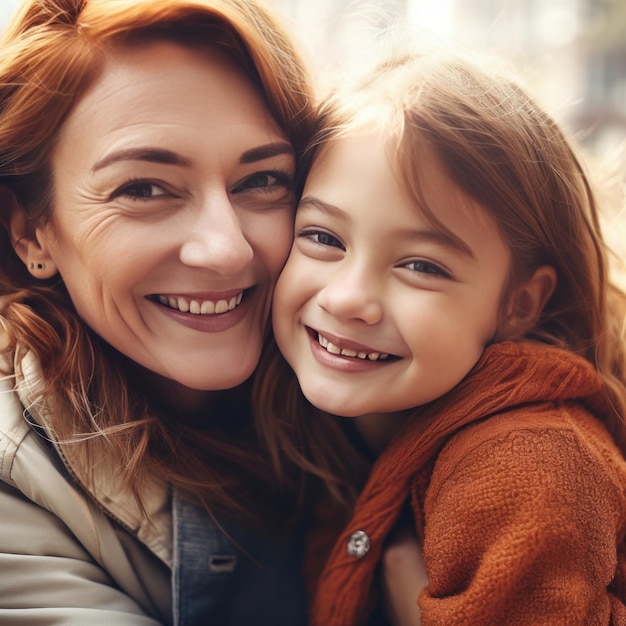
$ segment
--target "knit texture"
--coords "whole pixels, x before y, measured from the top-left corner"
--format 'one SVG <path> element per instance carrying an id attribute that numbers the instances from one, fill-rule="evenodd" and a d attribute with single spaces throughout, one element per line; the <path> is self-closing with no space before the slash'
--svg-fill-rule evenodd
<path id="1" fill-rule="evenodd" d="M 445 397 L 423 408 L 409 430 L 393 441 L 374 466 L 351 519 L 336 541 L 319 581 L 312 607 L 312 626 L 355 626 L 366 624 L 375 590 L 374 574 L 384 542 L 408 499 L 412 505 L 430 582 L 419 598 L 423 626 L 626 625 L 624 602 L 626 510 L 626 462 L 599 420 L 612 411 L 601 380 L 589 363 L 562 350 L 535 345 L 506 342 L 489 347 L 471 373 Z M 346 547 L 351 533 L 363 529 L 372 541 L 370 550 L 362 559 L 349 555 Z"/>

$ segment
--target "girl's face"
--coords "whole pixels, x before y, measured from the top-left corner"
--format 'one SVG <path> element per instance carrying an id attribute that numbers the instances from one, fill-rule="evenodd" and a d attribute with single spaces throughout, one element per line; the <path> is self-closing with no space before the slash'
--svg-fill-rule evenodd
<path id="1" fill-rule="evenodd" d="M 65 123 L 53 155 L 54 213 L 51 222 L 35 232 L 47 256 L 46 267 L 58 269 L 80 317 L 104 340 L 148 370 L 180 385 L 181 401 L 195 390 L 218 390 L 241 384 L 253 371 L 260 355 L 275 280 L 288 252 L 292 236 L 294 158 L 292 148 L 253 86 L 233 63 L 211 49 L 189 49 L 161 42 L 114 52 L 97 83 L 81 99 Z"/>
<path id="2" fill-rule="evenodd" d="M 274 328 L 279 347 L 297 375 L 305 396 L 318 408 L 343 416 L 358 416 L 392 412 L 422 405 L 446 393 L 470 371 L 495 333 L 510 262 L 510 253 L 490 215 L 457 188 L 427 151 L 422 163 L 416 163 L 425 200 L 437 218 L 450 230 L 448 234 L 434 228 L 399 184 L 390 165 L 383 137 L 373 134 L 334 140 L 319 154 L 312 168 L 296 216 L 295 239 L 290 256 L 278 282 L 274 302 Z"/>

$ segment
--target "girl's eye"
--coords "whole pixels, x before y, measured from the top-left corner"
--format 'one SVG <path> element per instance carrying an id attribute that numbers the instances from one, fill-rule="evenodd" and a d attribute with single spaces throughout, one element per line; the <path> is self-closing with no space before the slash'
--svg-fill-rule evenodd
<path id="1" fill-rule="evenodd" d="M 328 246 L 338 248 L 345 250 L 345 249 L 341 241 L 329 233 L 324 231 L 303 231 L 297 236 L 307 239 L 320 246 Z"/>
<path id="2" fill-rule="evenodd" d="M 147 199 L 165 196 L 168 193 L 159 185 L 149 181 L 134 181 L 125 184 L 114 192 L 113 197 L 128 197 L 134 199 Z"/>
<path id="3" fill-rule="evenodd" d="M 246 178 L 233 189 L 234 194 L 240 192 L 253 189 L 273 189 L 277 187 L 284 187 L 291 188 L 292 184 L 292 176 L 286 172 L 278 171 L 269 171 L 267 172 L 258 172 Z"/>
<path id="4" fill-rule="evenodd" d="M 414 272 L 447 278 L 450 277 L 449 273 L 441 268 L 440 266 L 424 260 L 416 260 L 402 266 Z"/>

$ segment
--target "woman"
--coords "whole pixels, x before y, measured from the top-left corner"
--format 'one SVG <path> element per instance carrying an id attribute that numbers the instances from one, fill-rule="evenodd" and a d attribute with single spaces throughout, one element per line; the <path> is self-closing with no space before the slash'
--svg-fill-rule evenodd
<path id="1" fill-rule="evenodd" d="M 290 247 L 295 194 L 294 175 L 301 150 L 308 139 L 311 107 L 307 75 L 292 44 L 270 16 L 250 0 L 26 0 L 5 35 L 0 50 L 0 166 L 2 231 L 0 281 L 2 393 L 0 397 L 0 624 L 282 624 L 303 622 L 293 493 L 286 476 L 280 491 L 248 421 L 246 382 L 257 365 L 263 343 L 274 282 Z"/>

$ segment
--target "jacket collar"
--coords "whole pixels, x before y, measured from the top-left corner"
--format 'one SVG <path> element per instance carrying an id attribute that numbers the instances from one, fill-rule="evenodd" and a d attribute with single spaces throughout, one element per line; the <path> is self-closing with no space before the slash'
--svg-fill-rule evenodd
<path id="1" fill-rule="evenodd" d="M 167 564 L 171 564 L 172 543 L 171 538 L 171 511 L 169 490 L 166 485 L 155 480 L 148 481 L 143 491 L 144 512 L 135 497 L 128 490 L 123 489 L 116 477 L 119 467 L 124 461 L 105 454 L 95 460 L 91 452 L 87 453 L 87 445 L 85 441 L 60 442 L 55 435 L 50 417 L 61 412 L 69 413 L 71 409 L 63 405 L 60 399 L 46 397 L 43 391 L 43 381 L 37 357 L 30 350 L 19 360 L 14 360 L 15 389 L 25 410 L 24 415 L 38 433 L 52 443 L 71 477 L 98 505 L 108 515 L 134 535 Z"/>

